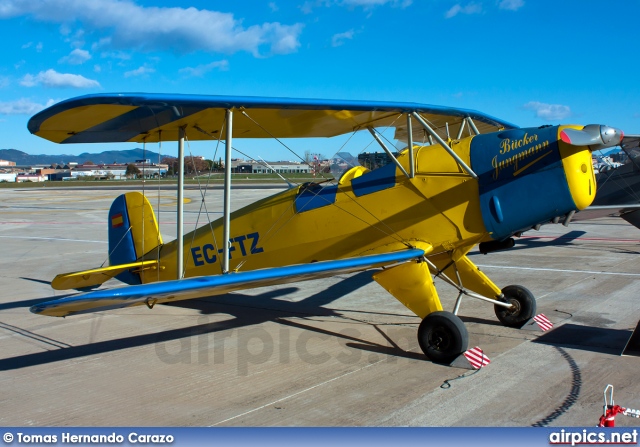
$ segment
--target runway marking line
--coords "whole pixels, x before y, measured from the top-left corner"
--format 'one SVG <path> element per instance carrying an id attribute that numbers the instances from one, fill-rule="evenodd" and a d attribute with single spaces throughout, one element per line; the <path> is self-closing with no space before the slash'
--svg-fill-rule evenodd
<path id="1" fill-rule="evenodd" d="M 571 273 L 594 274 L 604 275 L 623 276 L 640 277 L 640 273 L 607 272 L 605 271 L 586 271 L 578 270 L 562 269 L 542 268 L 530 267 L 508 266 L 486 265 L 482 265 L 478 264 L 477 267 L 483 268 L 506 269 L 525 270 L 536 271 L 559 272 Z"/>
<path id="2" fill-rule="evenodd" d="M 81 240 L 62 238 L 39 237 L 31 236 L 0 236 L 0 238 L 17 239 L 30 239 L 43 240 L 64 241 L 77 242 L 100 243 L 106 244 L 109 243 L 105 241 L 87 240 Z"/>
<path id="3" fill-rule="evenodd" d="M 629 242 L 640 243 L 640 240 L 634 239 L 628 239 L 606 238 L 577 237 L 553 236 L 520 236 L 519 240 L 520 239 L 545 239 L 562 240 L 566 240 L 573 241 L 571 240 L 586 241 L 595 241 L 618 242 Z"/>

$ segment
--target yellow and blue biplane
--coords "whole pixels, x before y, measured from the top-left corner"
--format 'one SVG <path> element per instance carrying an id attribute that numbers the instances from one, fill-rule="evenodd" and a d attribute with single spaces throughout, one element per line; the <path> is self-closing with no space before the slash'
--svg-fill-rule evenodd
<path id="1" fill-rule="evenodd" d="M 58 103 L 32 117 L 27 127 L 34 134 L 57 143 L 138 142 L 179 141 L 179 152 L 185 139 L 225 141 L 224 217 L 183 236 L 179 211 L 177 239 L 164 244 L 152 207 L 144 195 L 132 191 L 115 198 L 108 215 L 110 267 L 58 275 L 52 282 L 54 289 L 82 289 L 95 287 L 114 277 L 128 285 L 120 288 L 97 290 L 35 305 L 30 310 L 40 315 L 61 316 L 132 306 L 157 304 L 216 295 L 244 289 L 324 277 L 376 268 L 372 278 L 422 320 L 417 332 L 420 347 L 431 360 L 448 363 L 468 348 L 468 332 L 457 314 L 464 295 L 493 304 L 498 319 L 506 326 L 521 327 L 537 312 L 535 298 L 524 286 L 510 285 L 500 289 L 465 256 L 477 244 L 484 253 L 513 246 L 513 236 L 551 221 L 568 223 L 576 210 L 584 209 L 594 200 L 596 187 L 590 151 L 619 144 L 623 136 L 620 130 L 601 125 L 569 125 L 522 128 L 476 111 L 412 103 L 156 94 L 106 94 L 78 97 Z M 234 139 L 332 137 L 366 131 L 388 153 L 391 163 L 371 171 L 361 166 L 352 167 L 335 182 L 314 182 L 298 185 L 230 213 L 231 154 Z M 459 295 L 452 312 L 444 311 L 433 282 L 436 276 L 457 289 Z M 383 128 L 394 128 L 394 138 L 407 144 L 396 157 L 380 135 Z"/>

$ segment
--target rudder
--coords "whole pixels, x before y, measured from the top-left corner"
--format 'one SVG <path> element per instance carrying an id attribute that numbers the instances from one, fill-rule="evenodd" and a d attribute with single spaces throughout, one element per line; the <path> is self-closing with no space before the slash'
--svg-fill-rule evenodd
<path id="1" fill-rule="evenodd" d="M 138 192 L 128 192 L 116 198 L 112 204 L 108 216 L 109 262 L 111 266 L 133 263 L 145 255 L 161 246 L 162 240 L 155 215 L 150 203 L 144 195 Z M 125 283 L 132 285 L 142 283 L 140 273 L 128 270 L 117 275 L 116 278 Z"/>

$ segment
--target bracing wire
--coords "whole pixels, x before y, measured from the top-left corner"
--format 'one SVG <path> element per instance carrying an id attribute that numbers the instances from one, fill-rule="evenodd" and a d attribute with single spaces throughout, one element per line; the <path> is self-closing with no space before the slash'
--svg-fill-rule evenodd
<path id="1" fill-rule="evenodd" d="M 160 216 L 160 205 L 161 195 L 160 172 L 158 167 L 158 179 L 157 208 L 157 227 L 156 246 L 157 244 L 156 252 L 156 256 L 157 264 L 156 268 L 157 274 L 157 281 L 160 281 Z M 158 132 L 158 142 L 159 146 L 158 153 L 158 166 L 159 166 L 161 162 L 162 146 L 162 132 L 160 129 Z"/>
<path id="2" fill-rule="evenodd" d="M 212 165 L 210 166 L 204 193 L 201 191 L 202 200 L 198 216 L 199 216 L 202 211 L 203 205 L 207 214 L 208 223 L 214 243 L 215 250 L 218 250 L 217 238 L 216 238 L 214 230 L 206 205 L 205 199 L 209 184 L 213 171 L 213 166 L 219 148 L 226 124 L 226 120 L 224 118 L 220 126 L 220 131 L 218 135 L 215 149 L 212 161 Z M 213 139 L 215 137 L 198 126 L 194 126 L 195 129 L 209 136 Z M 223 268 L 223 259 L 218 259 L 221 271 Z"/>
<path id="3" fill-rule="evenodd" d="M 143 159 L 142 184 L 142 192 L 143 198 L 141 230 L 142 232 L 142 252 L 137 256 L 141 257 L 146 254 L 145 247 L 145 205 L 146 198 L 145 189 L 145 178 L 146 174 L 145 170 L 146 160 L 146 137 L 143 141 Z"/>
<path id="4" fill-rule="evenodd" d="M 196 179 L 198 184 L 199 190 L 201 197 L 201 202 L 199 211 L 197 216 L 195 225 L 195 229 L 192 234 L 191 247 L 194 245 L 195 239 L 197 232 L 199 220 L 202 213 L 203 207 L 207 218 L 208 222 L 214 242 L 214 246 L 217 252 L 218 248 L 217 240 L 206 204 L 206 188 L 204 192 L 203 192 L 201 183 L 198 175 L 196 175 Z M 190 146 L 190 142 L 185 133 L 185 138 L 193 167 L 194 171 L 197 173 L 195 162 Z M 219 260 L 221 271 L 222 269 L 222 259 L 218 256 L 218 262 Z M 209 179 L 211 175 L 210 171 L 208 178 Z M 209 170 L 212 171 L 212 166 Z M 185 265 L 185 272 L 186 270 L 186 263 Z M 220 140 L 218 140 L 219 145 Z M 216 152 L 217 154 L 217 147 Z"/>
<path id="5" fill-rule="evenodd" d="M 347 210 L 335 203 L 329 204 L 338 208 L 338 209 L 355 218 L 385 235 L 392 238 L 401 243 L 408 245 L 404 238 L 400 237 L 395 230 L 365 207 L 353 197 L 347 196 L 351 201 L 357 205 L 379 223 L 382 227 L 368 221 Z M 280 218 L 295 206 L 293 203 L 283 213 L 283 215 L 273 223 L 264 236 L 267 241 L 278 233 L 298 212 L 294 212 L 284 222 L 280 222 Z M 384 132 L 392 126 L 402 115 L 398 115 L 394 121 L 382 131 Z M 267 133 L 272 134 L 254 120 L 249 117 L 253 122 Z M 312 190 L 308 191 L 315 195 L 308 200 L 310 201 L 319 194 Z M 349 138 L 341 148 L 342 149 L 357 131 L 355 131 Z M 234 148 L 232 148 L 245 156 L 252 158 Z M 293 150 L 282 143 L 289 150 L 293 153 Z M 297 157 L 302 159 L 299 155 L 294 152 Z M 275 227 L 279 227 L 277 230 L 273 231 Z M 275 136 L 274 138 L 279 141 Z"/>
<path id="6" fill-rule="evenodd" d="M 288 150 L 305 164 L 310 167 L 311 167 L 310 163 L 302 157 L 296 152 L 288 146 L 280 139 L 278 138 L 272 133 L 251 117 L 248 115 L 244 109 L 241 109 L 241 113 L 261 129 L 269 135 L 275 140 Z M 327 177 L 321 176 L 325 179 Z"/>
<path id="7" fill-rule="evenodd" d="M 353 197 L 347 195 L 350 199 L 360 207 L 380 224 L 373 223 L 335 203 L 330 203 L 347 214 L 361 221 L 366 225 L 399 242 L 409 245 L 404 239 L 384 221 L 376 216 Z M 294 207 L 295 201 L 284 211 L 280 217 L 276 219 L 264 235 L 265 240 L 269 240 L 282 230 L 287 224 L 297 213 L 296 210 L 284 220 L 283 219 Z M 206 214 L 216 250 L 218 249 L 218 245 L 212 223 L 207 209 L 205 200 L 206 192 L 202 192 L 202 185 L 200 179 L 196 176 L 202 200 L 196 223 L 196 230 L 202 210 L 204 208 Z M 293 150 L 247 114 L 243 109 L 241 113 L 277 141 L 305 164 L 309 165 L 309 163 L 301 157 Z M 189 152 L 194 170 L 196 170 L 195 162 L 188 139 L 185 135 Z M 261 165 L 266 165 L 266 163 L 260 163 L 252 157 L 234 147 L 232 149 Z M 338 151 L 339 152 L 349 143 L 357 131 L 356 129 Z M 218 135 L 214 159 L 217 153 L 223 132 Z M 213 138 L 213 136 L 198 126 L 194 126 L 195 129 Z M 392 126 L 402 115 L 400 113 L 392 123 L 383 130 L 383 133 Z M 195 242 L 196 231 L 194 230 L 191 245 L 192 247 Z M 211 176 L 213 166 L 211 166 L 207 182 L 208 186 Z M 316 198 L 318 196 L 318 192 L 310 190 Z M 327 178 L 326 181 L 335 181 L 337 180 Z M 372 140 L 365 148 L 372 144 Z M 219 256 L 219 262 L 222 262 Z M 310 201 L 314 197 L 310 197 Z"/>
<path id="8" fill-rule="evenodd" d="M 384 227 L 389 231 L 387 231 L 379 226 L 368 221 L 341 207 L 335 203 L 330 203 L 342 211 L 384 234 L 385 236 L 390 237 L 401 243 L 408 244 L 404 239 L 397 234 L 397 232 L 381 219 L 374 215 L 371 211 L 367 209 L 353 197 L 347 195 L 347 197 Z M 284 147 L 295 155 L 299 159 L 309 166 L 309 164 L 292 149 L 266 129 L 266 128 L 252 118 L 243 109 L 242 114 L 277 141 Z M 266 240 L 268 240 L 280 231 L 298 212 L 294 212 L 279 228 L 272 233 L 270 232 L 279 224 L 280 218 L 275 221 L 265 234 Z M 403 115 L 399 114 L 390 125 L 389 125 L 382 131 L 383 133 L 393 126 L 398 119 Z M 338 152 L 344 148 L 357 132 L 356 129 L 344 144 L 343 144 Z M 309 201 L 318 196 L 318 192 L 309 190 L 314 196 L 310 197 Z M 245 156 L 253 160 L 253 158 L 235 148 L 232 148 Z M 295 205 L 293 204 L 285 210 L 282 217 Z M 331 179 L 325 178 L 325 181 L 332 181 Z M 365 148 L 373 143 L 373 140 Z"/>

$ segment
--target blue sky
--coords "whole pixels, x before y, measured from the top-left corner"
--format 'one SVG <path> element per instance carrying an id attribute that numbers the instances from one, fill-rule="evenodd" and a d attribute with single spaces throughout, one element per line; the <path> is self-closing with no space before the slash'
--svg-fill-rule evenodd
<path id="1" fill-rule="evenodd" d="M 405 101 L 475 109 L 522 126 L 565 123 L 613 125 L 629 134 L 640 133 L 640 38 L 632 25 L 640 13 L 640 1 L 544 0 L 263 0 L 224 1 L 208 0 L 0 0 L 3 59 L 0 71 L 0 148 L 14 148 L 33 154 L 97 152 L 108 149 L 128 149 L 136 145 L 56 145 L 29 134 L 26 125 L 30 116 L 54 102 L 86 94 L 121 92 L 150 92 Z M 265 150 L 250 154 L 270 159 L 293 159 L 278 145 L 264 144 Z M 331 156 L 334 151 L 323 143 L 311 143 L 312 150 Z M 207 154 L 214 150 L 210 144 L 194 146 L 193 152 Z M 165 146 L 164 153 L 171 153 L 174 148 Z"/>

